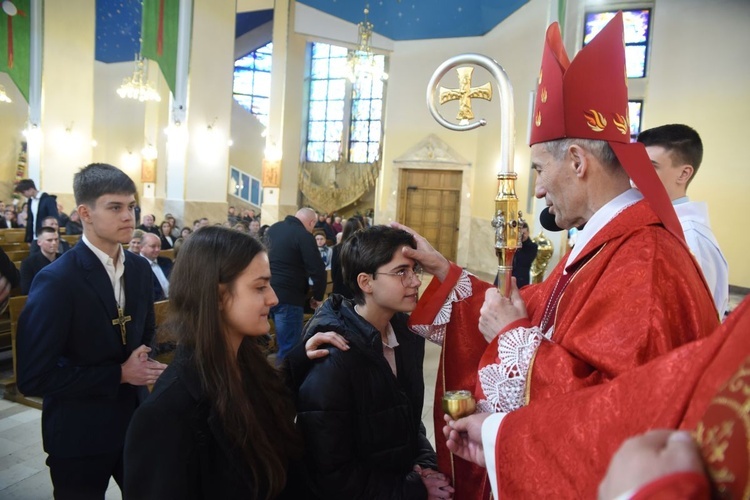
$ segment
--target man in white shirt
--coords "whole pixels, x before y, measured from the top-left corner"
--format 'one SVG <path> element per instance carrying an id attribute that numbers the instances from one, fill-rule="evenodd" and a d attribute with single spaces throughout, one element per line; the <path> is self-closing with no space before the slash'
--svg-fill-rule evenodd
<path id="1" fill-rule="evenodd" d="M 28 200 L 25 241 L 30 243 L 36 239 L 38 233 L 42 226 L 42 222 L 46 217 L 51 216 L 58 217 L 56 197 L 45 192 L 37 190 L 33 179 L 22 179 L 16 186 L 15 191 L 25 196 Z"/>
<path id="2" fill-rule="evenodd" d="M 154 300 L 157 301 L 167 299 L 169 295 L 169 276 L 171 272 L 172 262 L 168 259 L 164 257 L 159 257 L 161 246 L 161 242 L 159 237 L 151 233 L 144 233 L 141 240 L 141 251 L 140 255 L 146 259 L 150 264 L 153 276 Z"/>
<path id="3" fill-rule="evenodd" d="M 706 202 L 690 201 L 686 192 L 702 162 L 703 148 L 699 134 L 689 126 L 681 124 L 669 124 L 644 131 L 639 134 L 637 141 L 643 143 L 660 179 L 664 185 L 682 226 L 687 244 L 699 263 L 712 294 L 720 319 L 724 318 L 728 308 L 729 287 L 727 262 L 711 229 Z"/>

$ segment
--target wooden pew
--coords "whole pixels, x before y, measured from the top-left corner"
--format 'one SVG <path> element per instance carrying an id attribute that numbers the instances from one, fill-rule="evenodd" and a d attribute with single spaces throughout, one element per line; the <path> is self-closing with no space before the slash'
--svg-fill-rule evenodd
<path id="1" fill-rule="evenodd" d="M 30 248 L 28 243 L 22 242 L 10 242 L 12 243 L 4 242 L 0 242 L 0 246 L 6 253 L 10 251 L 27 250 Z"/>
<path id="2" fill-rule="evenodd" d="M 66 235 L 64 234 L 60 237 L 69 243 L 71 247 L 75 246 L 78 241 L 80 241 L 81 235 Z"/>
<path id="3" fill-rule="evenodd" d="M 18 391 L 16 384 L 17 357 L 16 342 L 18 320 L 28 297 L 24 295 L 10 298 L 8 308 L 10 312 L 11 324 L 11 341 L 13 357 L 13 374 L 11 378 L 7 379 L 2 382 L 5 387 L 4 396 L 6 399 L 38 409 L 42 409 L 42 405 L 41 398 L 37 398 L 27 397 Z"/>
<path id="4" fill-rule="evenodd" d="M 174 261 L 175 257 L 174 253 L 174 249 L 166 249 L 164 250 L 160 250 L 159 256 L 168 258 L 172 261 Z"/>
<path id="5" fill-rule="evenodd" d="M 0 229 L 0 242 L 5 243 L 24 243 L 25 235 L 25 228 L 12 229 L 7 228 L 3 229 Z"/>
<path id="6" fill-rule="evenodd" d="M 21 261 L 29 256 L 30 250 L 27 248 L 23 250 L 7 251 L 6 253 L 11 261 Z"/>

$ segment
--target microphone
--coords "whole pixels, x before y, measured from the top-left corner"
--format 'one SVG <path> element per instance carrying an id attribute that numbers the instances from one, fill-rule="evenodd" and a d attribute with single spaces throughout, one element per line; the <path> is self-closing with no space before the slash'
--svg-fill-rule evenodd
<path id="1" fill-rule="evenodd" d="M 565 230 L 558 226 L 555 221 L 555 216 L 549 212 L 549 207 L 545 207 L 540 213 L 539 220 L 543 228 L 547 230 L 553 232 L 557 232 Z"/>

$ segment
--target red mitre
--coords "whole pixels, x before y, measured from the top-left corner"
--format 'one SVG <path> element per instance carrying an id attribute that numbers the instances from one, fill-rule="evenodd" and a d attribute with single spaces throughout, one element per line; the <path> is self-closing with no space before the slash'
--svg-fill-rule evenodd
<path id="1" fill-rule="evenodd" d="M 616 16 L 578 53 L 572 62 L 568 58 L 563 43 L 558 22 L 554 23 L 547 29 L 534 111 L 530 145 L 566 138 L 594 139 L 607 141 L 625 170 L 657 214 L 667 229 L 680 239 L 684 240 L 682 229 L 668 196 L 656 173 L 643 144 L 630 142 L 630 127 L 628 109 L 627 81 L 622 13 L 618 12 Z"/>

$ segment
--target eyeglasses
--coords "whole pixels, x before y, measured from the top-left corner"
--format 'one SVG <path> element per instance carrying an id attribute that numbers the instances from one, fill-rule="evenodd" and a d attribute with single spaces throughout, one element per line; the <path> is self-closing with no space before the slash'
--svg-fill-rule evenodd
<path id="1" fill-rule="evenodd" d="M 424 270 L 421 266 L 417 265 L 412 269 L 406 268 L 399 271 L 393 273 L 379 272 L 373 272 L 373 278 L 378 274 L 392 276 L 396 276 L 400 278 L 401 282 L 404 287 L 409 287 L 414 277 L 421 282 L 423 277 Z"/>

